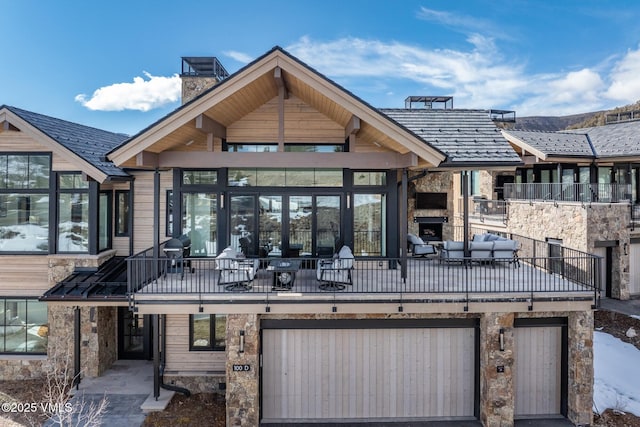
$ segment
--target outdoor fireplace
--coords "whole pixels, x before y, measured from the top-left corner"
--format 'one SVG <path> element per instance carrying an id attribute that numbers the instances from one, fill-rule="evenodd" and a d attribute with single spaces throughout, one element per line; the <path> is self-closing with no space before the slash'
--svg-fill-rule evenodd
<path id="1" fill-rule="evenodd" d="M 443 224 L 448 222 L 448 217 L 414 217 L 414 223 L 418 223 L 418 229 L 419 237 L 425 242 L 442 241 L 443 237 Z"/>

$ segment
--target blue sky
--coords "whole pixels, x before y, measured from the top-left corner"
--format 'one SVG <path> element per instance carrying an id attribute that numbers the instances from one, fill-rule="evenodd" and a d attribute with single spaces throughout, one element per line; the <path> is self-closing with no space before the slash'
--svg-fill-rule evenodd
<path id="1" fill-rule="evenodd" d="M 640 100 L 640 2 L 629 0 L 422 0 L 229 1 L 225 2 L 144 0 L 99 2 L 24 0 L 4 2 L 0 16 L 0 35 L 3 42 L 0 63 L 0 104 L 5 104 L 112 131 L 135 134 L 179 106 L 181 56 L 216 56 L 230 73 L 278 45 L 376 107 L 402 107 L 408 95 L 453 95 L 456 108 L 498 108 L 515 110 L 518 116 L 575 114 L 629 104 Z"/>

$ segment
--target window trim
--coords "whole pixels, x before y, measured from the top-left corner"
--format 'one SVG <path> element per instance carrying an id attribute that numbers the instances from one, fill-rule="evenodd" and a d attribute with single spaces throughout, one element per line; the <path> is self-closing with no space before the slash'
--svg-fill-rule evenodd
<path id="1" fill-rule="evenodd" d="M 194 320 L 194 314 L 189 314 L 189 351 L 226 351 L 226 345 L 222 346 L 215 346 L 216 338 L 215 329 L 217 316 L 225 316 L 225 323 L 226 321 L 226 315 L 209 314 L 209 339 L 210 345 L 206 346 L 193 346 Z"/>
<path id="2" fill-rule="evenodd" d="M 92 202 L 92 197 L 93 189 L 91 183 L 85 188 L 61 188 L 60 183 L 61 177 L 67 175 L 83 175 L 82 171 L 58 171 L 54 172 L 55 188 L 55 224 L 54 233 L 55 237 L 53 242 L 56 254 L 95 254 L 93 247 L 97 248 L 97 221 L 92 221 L 92 218 L 97 219 L 97 212 L 95 212 L 97 205 L 97 198 Z M 88 230 L 87 241 L 88 241 L 86 250 L 82 251 L 64 251 L 60 249 L 60 229 L 61 207 L 60 198 L 62 194 L 81 194 L 86 194 L 87 198 L 87 218 Z"/>
<path id="3" fill-rule="evenodd" d="M 113 223 L 113 193 L 108 190 L 99 191 L 98 198 L 97 233 L 97 240 L 96 244 L 99 252 L 107 250 L 112 249 L 113 245 Z M 101 217 L 100 213 L 101 208 L 100 204 L 101 196 L 106 194 L 107 200 L 107 208 L 106 206 L 107 218 L 106 231 L 107 241 L 106 248 L 102 249 L 100 247 L 100 223 Z"/>

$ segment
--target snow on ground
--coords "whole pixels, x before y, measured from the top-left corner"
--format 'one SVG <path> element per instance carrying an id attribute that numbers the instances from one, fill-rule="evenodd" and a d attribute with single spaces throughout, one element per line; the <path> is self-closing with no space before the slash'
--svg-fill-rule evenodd
<path id="1" fill-rule="evenodd" d="M 640 417 L 640 351 L 636 347 L 606 333 L 594 331 L 594 374 L 595 378 L 594 389 L 594 410 L 600 413 L 609 408 L 631 413 Z"/>

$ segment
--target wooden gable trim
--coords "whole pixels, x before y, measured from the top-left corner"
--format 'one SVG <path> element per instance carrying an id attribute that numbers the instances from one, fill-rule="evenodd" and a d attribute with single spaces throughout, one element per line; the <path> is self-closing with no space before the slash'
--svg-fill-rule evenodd
<path id="1" fill-rule="evenodd" d="M 274 70 L 274 77 L 277 85 L 279 74 L 283 84 L 279 90 L 283 99 L 285 88 L 282 72 L 288 72 L 293 74 L 312 89 L 318 91 L 331 100 L 335 102 L 365 121 L 422 158 L 436 166 L 446 159 L 445 155 L 408 131 L 398 126 L 381 113 L 358 100 L 332 83 L 318 75 L 280 51 L 276 50 L 248 68 L 241 71 L 227 83 L 223 82 L 206 96 L 196 99 L 133 138 L 126 144 L 113 152 L 109 156 L 116 166 L 120 166 L 164 137 L 168 135 L 198 115 L 202 114 L 215 105 L 232 96 L 241 88 L 249 84 L 254 80 L 275 69 L 281 69 L 277 74 Z"/>
<path id="2" fill-rule="evenodd" d="M 98 182 L 103 183 L 109 176 L 72 151 L 63 146 L 23 119 L 9 110 L 4 111 L 6 120 L 5 121 L 15 126 L 38 143 L 50 150 L 57 155 L 64 158 L 77 166 L 78 169 L 90 176 Z"/>

